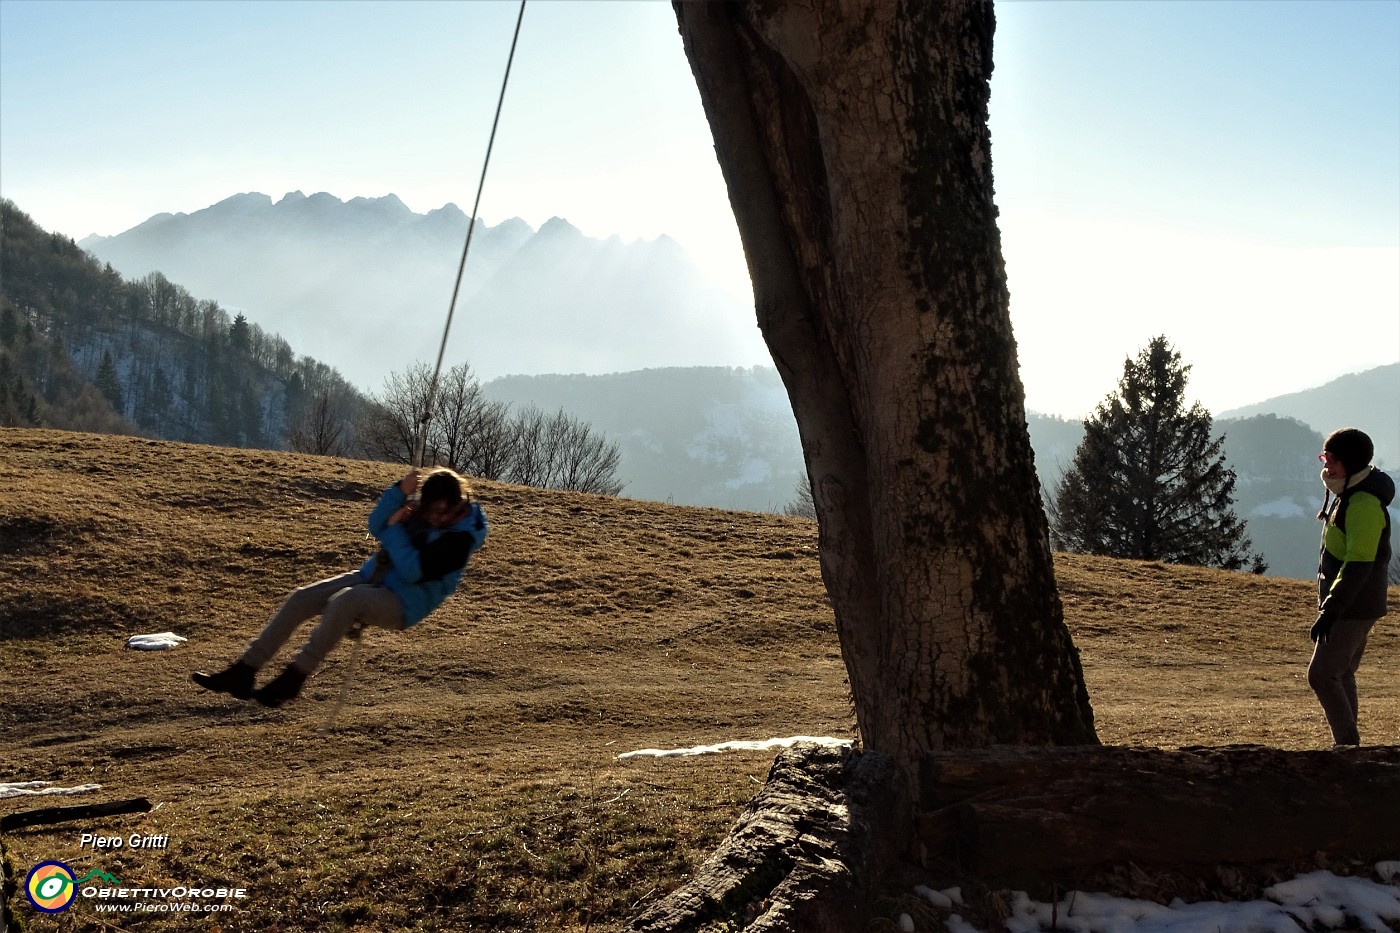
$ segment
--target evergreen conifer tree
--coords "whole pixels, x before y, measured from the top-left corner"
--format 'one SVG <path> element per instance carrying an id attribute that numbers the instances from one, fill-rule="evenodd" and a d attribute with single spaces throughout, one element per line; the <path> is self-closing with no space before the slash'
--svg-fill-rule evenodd
<path id="1" fill-rule="evenodd" d="M 104 350 L 94 381 L 96 387 L 111 405 L 113 410 L 119 414 L 123 414 L 124 406 L 124 394 L 112 356 L 109 350 Z"/>
<path id="2" fill-rule="evenodd" d="M 229 329 L 229 344 L 238 354 L 245 354 L 250 352 L 252 341 L 251 327 L 245 315 L 238 313 Z"/>
<path id="3" fill-rule="evenodd" d="M 0 347 L 7 347 L 13 345 L 19 332 L 18 322 L 13 308 L 6 303 L 0 310 Z"/>
<path id="4" fill-rule="evenodd" d="M 1212 417 L 1198 402 L 1186 409 L 1184 397 L 1189 369 L 1163 335 L 1153 339 L 1136 359 L 1127 359 L 1117 391 L 1108 396 L 1085 423 L 1085 433 L 1071 467 L 1062 478 L 1051 510 L 1052 536 L 1057 548 L 1074 552 L 1263 572 L 1267 568 L 1261 556 L 1252 552 L 1244 524 L 1233 512 L 1235 477 L 1222 451 L 1224 437 L 1211 439 Z"/>
<path id="5" fill-rule="evenodd" d="M 18 401 L 21 424 L 36 426 L 42 425 L 38 409 L 36 396 L 25 388 L 16 376 L 16 396 Z"/>

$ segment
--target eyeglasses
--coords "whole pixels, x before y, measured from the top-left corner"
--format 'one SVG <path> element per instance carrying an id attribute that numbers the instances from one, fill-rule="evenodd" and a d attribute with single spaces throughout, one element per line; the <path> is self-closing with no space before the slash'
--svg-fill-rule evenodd
<path id="1" fill-rule="evenodd" d="M 1334 455 L 1329 452 L 1324 451 L 1318 455 L 1318 461 L 1325 463 L 1335 459 Z"/>

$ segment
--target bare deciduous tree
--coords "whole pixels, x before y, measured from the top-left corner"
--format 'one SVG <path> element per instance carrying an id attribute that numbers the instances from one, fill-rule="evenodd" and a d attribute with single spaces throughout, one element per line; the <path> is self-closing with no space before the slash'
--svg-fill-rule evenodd
<path id="1" fill-rule="evenodd" d="M 586 424 L 561 410 L 551 416 L 531 406 L 512 416 L 508 405 L 486 399 L 467 364 L 459 364 L 440 377 L 428 425 L 423 462 L 442 464 L 468 475 L 538 487 L 617 495 L 623 487 L 615 478 L 620 459 L 619 448 Z M 416 430 L 427 407 L 433 373 L 424 363 L 403 372 L 391 374 L 360 432 L 369 456 L 409 464 L 416 453 Z"/>
<path id="2" fill-rule="evenodd" d="M 506 475 L 510 482 L 544 488 L 617 495 L 623 488 L 615 477 L 621 454 L 617 446 L 591 430 L 590 426 L 560 410 L 551 416 L 530 405 L 512 419 L 513 457 Z"/>
<path id="3" fill-rule="evenodd" d="M 298 421 L 288 428 L 288 448 L 294 451 L 318 455 L 343 456 L 347 451 L 345 432 L 346 420 L 337 403 L 334 392 L 324 391 L 318 393 L 307 407 Z"/>
<path id="4" fill-rule="evenodd" d="M 432 450 L 434 460 L 465 472 L 478 440 L 482 412 L 488 405 L 478 383 L 467 364 L 458 364 L 442 375 L 434 401 L 432 416 L 429 426 L 429 438 L 428 449 Z"/>
<path id="5" fill-rule="evenodd" d="M 546 426 L 547 417 L 540 409 L 529 405 L 510 420 L 510 433 L 513 443 L 512 456 L 505 475 L 507 481 L 517 484 L 544 488 L 547 482 L 549 453 L 547 449 Z"/>
<path id="6" fill-rule="evenodd" d="M 425 364 L 419 364 L 402 373 L 395 372 L 386 377 L 383 393 L 372 397 L 372 406 L 359 427 L 361 442 L 367 457 L 399 463 L 412 463 L 416 450 L 416 428 L 426 401 L 432 374 Z"/>
<path id="7" fill-rule="evenodd" d="M 795 485 L 793 498 L 783 506 L 782 513 L 788 516 L 815 519 L 817 515 L 810 482 L 806 477 L 801 477 Z"/>
<path id="8" fill-rule="evenodd" d="M 987 125 L 993 12 L 991 0 L 795 0 L 787 2 L 676 0 L 673 5 L 711 129 L 748 260 L 759 325 L 793 403 L 819 525 L 819 552 L 865 752 L 839 779 L 859 787 L 841 815 L 824 811 L 799 817 L 805 831 L 824 824 L 848 827 L 784 878 L 782 897 L 763 883 L 764 928 L 789 931 L 865 929 L 870 915 L 852 904 L 869 899 L 879 867 L 914 845 L 920 814 L 935 803 L 937 756 L 952 748 L 1096 743 L 1092 710 L 1054 582 L 1048 529 L 1033 465 L 996 220 Z M 713 916 L 705 905 L 742 897 L 775 858 L 759 840 L 822 799 L 798 804 L 780 787 L 781 807 L 756 814 L 764 833 L 736 833 L 684 892 L 649 909 L 632 924 L 637 930 L 702 930 Z"/>
<path id="9" fill-rule="evenodd" d="M 486 401 L 475 413 L 469 432 L 473 440 L 462 463 L 462 472 L 487 479 L 503 480 L 514 457 L 515 438 L 513 432 L 513 423 L 508 405 L 498 401 Z"/>
<path id="10" fill-rule="evenodd" d="M 561 409 L 551 421 L 551 430 L 558 433 L 559 442 L 555 447 L 555 462 L 551 483 L 554 488 L 616 496 L 622 491 L 623 485 L 615 479 L 620 460 L 620 451 L 615 443 L 608 442 L 605 436 L 594 432 L 589 424 L 567 415 Z"/>

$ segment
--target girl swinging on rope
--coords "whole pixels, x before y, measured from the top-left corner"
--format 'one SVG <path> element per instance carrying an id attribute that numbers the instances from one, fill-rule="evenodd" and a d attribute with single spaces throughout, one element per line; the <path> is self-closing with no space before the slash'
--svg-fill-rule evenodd
<path id="1" fill-rule="evenodd" d="M 402 631 L 424 619 L 458 587 L 470 556 L 483 545 L 487 532 L 486 518 L 465 479 L 449 469 L 435 469 L 422 481 L 420 501 L 415 506 L 409 498 L 420 489 L 419 472 L 415 469 L 385 491 L 368 517 L 369 530 L 382 546 L 360 569 L 296 589 L 234 664 L 217 674 L 194 672 L 191 679 L 203 688 L 276 708 L 293 699 L 341 639 L 367 625 Z M 319 614 L 322 619 L 282 673 L 259 689 L 253 689 L 257 671 L 268 663 L 302 623 Z"/>
<path id="2" fill-rule="evenodd" d="M 193 682 L 205 688 L 276 708 L 296 697 L 307 679 L 342 638 L 368 624 L 401 631 L 421 621 L 457 588 L 470 556 L 483 545 L 487 532 L 486 519 L 464 478 L 449 470 L 436 469 L 423 481 L 419 506 L 413 507 L 408 500 L 420 487 L 417 468 L 383 493 L 368 519 L 370 533 L 381 543 L 380 552 L 358 570 L 296 589 L 234 664 L 217 674 L 192 673 Z M 422 462 L 426 431 L 477 216 L 525 7 L 522 0 L 456 279 L 432 383 L 424 410 L 415 467 Z M 254 689 L 255 674 L 273 657 L 301 623 L 319 614 L 321 618 L 308 640 L 281 674 L 260 689 Z"/>

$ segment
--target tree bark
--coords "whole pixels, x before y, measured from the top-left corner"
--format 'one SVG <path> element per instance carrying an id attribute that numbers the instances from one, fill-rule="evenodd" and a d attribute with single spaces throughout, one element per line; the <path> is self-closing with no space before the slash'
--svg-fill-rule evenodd
<path id="1" fill-rule="evenodd" d="M 992 190 L 986 115 L 993 21 L 991 4 L 982 0 L 789 0 L 753 3 L 677 2 L 675 7 L 739 225 L 754 286 L 758 321 L 794 405 L 819 521 L 822 570 L 833 605 L 864 747 L 889 756 L 914 786 L 922 760 L 937 750 L 998 744 L 1077 744 L 1097 742 L 1078 656 L 1063 623 L 1026 425 Z"/>
<path id="2" fill-rule="evenodd" d="M 872 884 L 882 876 L 887 852 L 883 842 L 896 820 L 903 819 L 908 804 L 890 792 L 897 786 L 891 761 L 876 754 L 817 747 L 797 747 L 778 756 L 765 783 L 725 841 L 685 885 L 653 905 L 633 921 L 630 928 L 639 933 L 687 933 L 709 929 L 741 928 L 750 933 L 841 933 L 866 927 Z"/>

